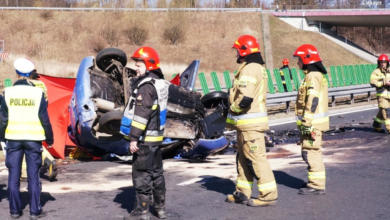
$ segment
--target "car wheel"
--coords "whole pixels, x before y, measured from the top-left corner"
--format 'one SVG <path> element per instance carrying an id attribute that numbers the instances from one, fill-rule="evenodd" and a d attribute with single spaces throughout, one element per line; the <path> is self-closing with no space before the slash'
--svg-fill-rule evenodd
<path id="1" fill-rule="evenodd" d="M 226 106 L 228 105 L 228 93 L 220 91 L 214 91 L 203 96 L 201 99 L 202 104 L 207 108 L 213 108 L 217 106 L 222 103 Z"/>
<path id="2" fill-rule="evenodd" d="M 107 69 L 111 64 L 111 60 L 113 59 L 118 61 L 123 65 L 121 66 L 126 66 L 127 62 L 127 57 L 125 52 L 117 48 L 115 48 L 109 47 L 111 48 L 106 48 L 102 50 L 97 54 L 96 59 L 96 63 L 99 68 L 103 71 Z"/>
<path id="3" fill-rule="evenodd" d="M 121 111 L 110 111 L 101 116 L 99 120 L 99 131 L 109 134 L 118 134 L 120 130 L 122 115 L 123 117 L 123 112 Z"/>

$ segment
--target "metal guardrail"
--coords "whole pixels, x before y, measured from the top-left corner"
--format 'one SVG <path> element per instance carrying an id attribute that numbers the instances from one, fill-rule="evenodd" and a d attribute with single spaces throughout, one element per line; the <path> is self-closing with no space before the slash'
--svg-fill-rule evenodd
<path id="1" fill-rule="evenodd" d="M 275 12 L 275 9 L 270 9 L 264 10 L 260 8 L 70 8 L 48 7 L 0 7 L 0 10 L 42 10 L 65 11 L 122 11 L 141 11 L 156 12 L 179 11 L 205 12 L 268 12 Z M 366 9 L 359 8 L 355 9 L 298 9 L 296 10 L 292 9 L 288 11 L 301 12 L 306 12 L 311 11 L 309 12 L 332 11 L 368 11 L 390 11 L 390 8 L 386 8 Z"/>
<path id="2" fill-rule="evenodd" d="M 332 99 L 332 107 L 336 106 L 335 99 L 337 97 L 342 97 L 349 96 L 351 97 L 350 104 L 354 104 L 354 95 L 363 94 L 367 93 L 368 95 L 367 97 L 368 101 L 371 101 L 370 94 L 371 96 L 371 92 L 376 92 L 375 88 L 368 84 L 364 84 L 366 85 L 348 86 L 333 88 L 329 88 L 328 91 L 328 97 Z M 272 94 L 267 94 L 267 106 L 269 106 L 281 104 L 286 103 L 286 111 L 289 112 L 290 110 L 289 102 L 294 101 L 295 101 L 298 93 L 297 91 L 292 91 L 294 92 L 288 92 Z M 211 87 L 213 88 L 209 88 L 210 92 L 215 90 L 215 88 Z M 196 91 L 202 91 L 202 88 L 196 88 Z M 221 87 L 221 89 L 226 89 L 226 87 Z"/>

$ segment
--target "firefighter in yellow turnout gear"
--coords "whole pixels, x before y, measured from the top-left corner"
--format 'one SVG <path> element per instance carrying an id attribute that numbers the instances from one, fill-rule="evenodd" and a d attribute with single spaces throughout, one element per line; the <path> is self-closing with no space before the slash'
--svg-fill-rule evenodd
<path id="1" fill-rule="evenodd" d="M 56 176 L 57 176 L 58 172 L 57 164 L 55 159 L 45 147 L 42 147 L 43 151 L 42 152 L 42 165 L 47 168 L 48 172 L 48 176 L 50 180 L 50 181 L 55 180 Z M 36 71 L 35 69 L 31 74 L 30 77 L 29 82 L 33 83 L 35 86 L 42 89 L 44 93 L 44 97 L 47 102 L 48 98 L 47 89 L 45 85 L 42 81 L 38 80 L 39 76 Z M 24 156 L 22 164 L 21 180 L 27 180 L 27 168 L 25 156 Z"/>
<path id="2" fill-rule="evenodd" d="M 241 64 L 235 77 L 233 88 L 230 89 L 229 94 L 230 109 L 227 121 L 227 128 L 233 129 L 237 130 L 238 151 L 237 158 L 237 169 L 238 175 L 237 180 L 236 191 L 231 195 L 227 195 L 226 202 L 246 204 L 250 206 L 266 206 L 275 205 L 278 196 L 277 187 L 274 176 L 266 157 L 266 152 L 264 136 L 264 131 L 268 129 L 268 120 L 266 107 L 267 77 L 266 69 L 262 65 L 264 62 L 259 51 L 259 46 L 258 42 L 253 36 L 247 35 L 240 36 L 232 47 L 237 49 L 237 62 Z M 254 178 L 257 180 L 257 184 L 260 194 L 257 199 L 251 199 Z"/>
<path id="3" fill-rule="evenodd" d="M 327 72 L 324 66 L 316 48 L 312 45 L 306 44 L 298 47 L 293 56 L 299 58 L 298 65 L 303 70 L 305 77 L 300 86 L 296 102 L 296 109 L 297 123 L 298 127 L 301 131 L 301 138 L 300 136 L 302 158 L 308 164 L 308 183 L 297 192 L 302 195 L 316 195 L 325 194 L 325 179 L 326 181 L 325 167 L 323 162 L 321 149 L 322 145 L 322 132 L 329 129 L 328 102 L 328 83 L 325 77 Z"/>
<path id="4" fill-rule="evenodd" d="M 377 92 L 376 97 L 377 95 L 379 111 L 377 115 L 374 119 L 373 126 L 376 131 L 381 131 L 382 124 L 385 123 L 386 128 L 388 133 L 390 130 L 390 78 L 389 57 L 385 54 L 383 54 L 378 57 L 378 67 L 372 72 L 370 82 L 371 86 L 375 87 Z"/>

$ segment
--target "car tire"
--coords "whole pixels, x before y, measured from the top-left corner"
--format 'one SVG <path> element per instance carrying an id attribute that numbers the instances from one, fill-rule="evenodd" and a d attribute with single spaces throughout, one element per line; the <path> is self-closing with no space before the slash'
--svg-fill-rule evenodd
<path id="1" fill-rule="evenodd" d="M 111 65 L 111 60 L 113 59 L 118 61 L 123 65 L 121 66 L 126 66 L 127 62 L 127 57 L 125 52 L 117 48 L 110 47 L 102 50 L 97 54 L 96 59 L 96 63 L 100 70 L 101 69 L 102 71 L 106 70 L 109 65 Z"/>
<path id="2" fill-rule="evenodd" d="M 115 110 L 106 113 L 100 117 L 99 122 L 99 131 L 109 134 L 118 134 L 120 130 L 121 121 L 123 114 L 123 112 L 121 111 L 115 111 Z"/>
<path id="3" fill-rule="evenodd" d="M 201 99 L 202 104 L 207 108 L 213 108 L 217 106 L 222 103 L 226 106 L 228 105 L 228 93 L 220 91 L 213 91 L 215 92 L 211 92 L 203 96 Z"/>

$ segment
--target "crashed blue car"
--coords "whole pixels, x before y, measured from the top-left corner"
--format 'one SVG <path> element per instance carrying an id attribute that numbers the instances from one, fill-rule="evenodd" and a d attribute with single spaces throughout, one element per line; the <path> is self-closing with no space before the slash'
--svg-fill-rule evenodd
<path id="1" fill-rule="evenodd" d="M 132 85 L 136 78 L 135 71 L 130 68 L 126 67 L 127 61 L 126 53 L 117 48 L 106 48 L 98 53 L 96 57 L 86 57 L 81 61 L 77 75 L 76 82 L 69 108 L 71 120 L 71 124 L 68 129 L 70 139 L 85 152 L 93 156 L 100 157 L 106 155 L 127 156 L 131 155 L 128 148 L 130 143 L 119 133 L 124 107 L 132 92 Z M 227 112 L 227 92 L 214 92 L 201 97 L 200 93 L 194 91 L 195 82 L 200 62 L 195 59 L 180 76 L 180 86 L 171 84 L 169 90 L 168 109 L 162 149 L 163 157 L 199 158 L 203 159 L 210 155 L 222 150 L 228 146 L 228 141 L 223 135 Z"/>

